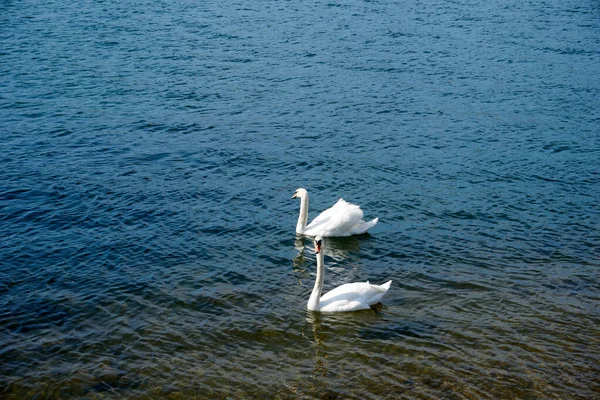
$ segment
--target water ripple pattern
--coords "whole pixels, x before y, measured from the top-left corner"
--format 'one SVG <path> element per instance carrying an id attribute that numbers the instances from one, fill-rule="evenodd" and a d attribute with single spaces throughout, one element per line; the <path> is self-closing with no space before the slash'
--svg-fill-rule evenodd
<path id="1" fill-rule="evenodd" d="M 347 0 L 111 1 L 2 0 L 0 4 L 0 398 L 7 399 L 41 398 L 354 399 L 446 398 L 453 399 L 589 399 L 600 397 L 600 12 L 599 2 L 580 0 L 532 2 Z M 336 315 L 308 313 L 305 308 L 316 275 L 311 241 L 293 234 L 300 204 L 290 198 L 296 187 L 306 187 L 311 195 L 310 219 L 341 197 L 361 205 L 367 218 L 381 218 L 369 235 L 328 241 L 325 290 L 349 281 L 394 282 L 378 310 Z"/>

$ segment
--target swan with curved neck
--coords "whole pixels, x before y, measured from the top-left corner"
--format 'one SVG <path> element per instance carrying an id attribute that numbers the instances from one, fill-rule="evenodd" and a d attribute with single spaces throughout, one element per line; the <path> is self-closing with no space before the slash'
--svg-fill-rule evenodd
<path id="1" fill-rule="evenodd" d="M 383 297 L 388 290 L 391 284 L 391 280 L 381 285 L 374 285 L 367 282 L 360 282 L 344 284 L 332 290 L 321 296 L 324 280 L 324 241 L 322 237 L 318 236 L 314 239 L 315 247 L 315 252 L 317 255 L 317 274 L 315 284 L 307 304 L 307 309 L 311 311 L 330 312 L 336 312 L 355 311 L 368 309 L 373 305 L 378 303 Z"/>
<path id="2" fill-rule="evenodd" d="M 308 216 L 308 209 L 309 199 L 308 192 L 303 188 L 299 188 L 295 192 L 292 198 L 300 198 L 300 212 L 296 227 L 296 233 L 308 236 L 320 236 L 327 237 L 359 235 L 365 233 L 378 222 L 378 217 L 366 223 L 363 219 L 364 214 L 358 205 L 349 203 L 340 198 L 335 205 L 320 214 L 307 226 Z"/>

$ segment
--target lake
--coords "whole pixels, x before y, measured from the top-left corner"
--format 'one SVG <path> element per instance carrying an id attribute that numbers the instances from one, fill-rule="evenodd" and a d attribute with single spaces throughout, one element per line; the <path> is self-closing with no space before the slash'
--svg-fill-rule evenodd
<path id="1" fill-rule="evenodd" d="M 235 0 L 231 1 L 23 1 L 1 0 L 0 11 L 0 397 L 8 399 L 42 398 L 299 399 L 592 399 L 600 394 L 600 4 L 586 0 L 524 2 L 380 0 L 316 1 Z M 326 240 L 325 290 L 350 281 L 394 282 L 375 310 L 333 314 L 307 312 L 306 304 L 315 280 L 316 260 L 311 239 L 294 234 L 300 204 L 290 196 L 301 186 L 310 194 L 309 220 L 341 198 L 361 206 L 367 219 L 381 219 L 366 235 Z"/>

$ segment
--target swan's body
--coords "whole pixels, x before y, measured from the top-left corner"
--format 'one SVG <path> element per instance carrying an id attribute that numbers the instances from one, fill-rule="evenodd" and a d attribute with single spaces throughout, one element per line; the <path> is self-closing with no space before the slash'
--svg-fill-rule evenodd
<path id="1" fill-rule="evenodd" d="M 317 275 L 314 287 L 307 305 L 307 309 L 311 311 L 330 312 L 334 312 L 355 311 L 368 309 L 373 305 L 378 303 L 383 297 L 391 285 L 391 280 L 381 285 L 374 285 L 367 282 L 361 282 L 344 284 L 332 290 L 321 296 L 324 279 L 324 262 L 323 239 L 319 236 L 315 238 L 315 251 L 317 254 Z"/>
<path id="2" fill-rule="evenodd" d="M 378 217 L 368 222 L 363 221 L 363 212 L 358 205 L 351 204 L 340 198 L 335 205 L 319 214 L 311 223 L 307 225 L 308 217 L 308 206 L 309 200 L 307 191 L 302 188 L 297 189 L 292 198 L 300 198 L 300 212 L 296 227 L 296 233 L 309 236 L 335 237 L 356 235 L 366 233 L 369 229 L 377 224 Z"/>

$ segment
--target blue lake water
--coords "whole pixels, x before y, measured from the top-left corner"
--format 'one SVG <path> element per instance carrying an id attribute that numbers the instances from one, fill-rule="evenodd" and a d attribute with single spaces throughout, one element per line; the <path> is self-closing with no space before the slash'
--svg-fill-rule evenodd
<path id="1" fill-rule="evenodd" d="M 81 1 L 0 1 L 0 398 L 219 398 L 340 399 L 457 398 L 587 399 L 600 397 L 600 4 L 596 1 L 578 0 L 532 2 L 351 0 L 345 1 Z M 308 313 L 305 306 L 314 282 L 316 263 L 311 241 L 294 234 L 300 204 L 289 198 L 299 186 L 310 191 L 310 219 L 342 197 L 361 206 L 367 218 L 381 218 L 368 235 L 327 241 L 325 290 L 350 281 L 394 282 L 377 310 L 332 315 Z"/>

